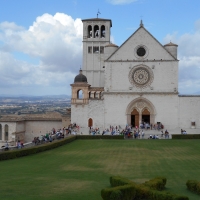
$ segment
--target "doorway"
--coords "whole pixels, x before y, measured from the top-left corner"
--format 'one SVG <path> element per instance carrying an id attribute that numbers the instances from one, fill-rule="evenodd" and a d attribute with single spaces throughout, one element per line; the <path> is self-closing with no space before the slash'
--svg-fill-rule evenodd
<path id="1" fill-rule="evenodd" d="M 93 122 L 92 118 L 89 118 L 88 123 L 88 127 L 92 127 L 93 126 Z"/>
<path id="2" fill-rule="evenodd" d="M 150 113 L 146 108 L 142 113 L 142 122 L 144 123 L 148 123 L 150 126 Z"/>
<path id="3" fill-rule="evenodd" d="M 131 113 L 131 124 L 133 127 L 137 127 L 135 126 L 139 127 L 139 113 L 135 108 Z"/>

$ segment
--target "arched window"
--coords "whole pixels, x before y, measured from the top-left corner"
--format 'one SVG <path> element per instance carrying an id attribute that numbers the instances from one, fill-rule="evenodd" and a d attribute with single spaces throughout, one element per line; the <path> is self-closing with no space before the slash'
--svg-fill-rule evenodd
<path id="1" fill-rule="evenodd" d="M 5 126 L 5 137 L 4 137 L 7 142 L 8 139 L 8 132 L 9 128 L 7 124 Z"/>
<path id="2" fill-rule="evenodd" d="M 93 126 L 93 122 L 92 118 L 89 118 L 88 121 L 88 127 L 92 127 Z"/>
<path id="3" fill-rule="evenodd" d="M 88 27 L 88 38 L 92 38 L 92 26 L 90 24 Z"/>
<path id="4" fill-rule="evenodd" d="M 82 90 L 78 90 L 77 93 L 77 99 L 83 99 L 84 98 L 84 94 Z"/>
<path id="5" fill-rule="evenodd" d="M 105 38 L 105 26 L 103 24 L 101 27 L 101 38 Z"/>
<path id="6" fill-rule="evenodd" d="M 0 140 L 2 140 L 2 125 L 0 123 Z"/>
<path id="7" fill-rule="evenodd" d="M 99 31 L 99 27 L 100 26 L 96 25 L 94 27 L 94 36 L 95 38 L 99 37 L 100 32 Z"/>

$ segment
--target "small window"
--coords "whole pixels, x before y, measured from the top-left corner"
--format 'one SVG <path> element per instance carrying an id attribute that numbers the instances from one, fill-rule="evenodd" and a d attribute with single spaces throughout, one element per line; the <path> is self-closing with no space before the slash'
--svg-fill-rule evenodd
<path id="1" fill-rule="evenodd" d="M 100 48 L 100 53 L 103 54 L 104 52 L 104 47 L 102 45 Z"/>
<path id="2" fill-rule="evenodd" d="M 137 50 L 137 55 L 141 57 L 143 57 L 146 53 L 146 52 L 145 48 L 141 47 L 140 46 Z"/>
<path id="3" fill-rule="evenodd" d="M 99 46 L 94 46 L 93 49 L 93 53 L 99 53 Z"/>
<path id="4" fill-rule="evenodd" d="M 88 53 L 92 53 L 92 46 L 89 46 L 88 49 Z"/>

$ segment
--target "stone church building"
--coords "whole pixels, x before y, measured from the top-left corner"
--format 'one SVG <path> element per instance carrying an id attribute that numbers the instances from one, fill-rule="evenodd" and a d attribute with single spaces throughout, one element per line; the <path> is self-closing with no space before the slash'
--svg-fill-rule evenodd
<path id="1" fill-rule="evenodd" d="M 94 18 L 92 19 L 86 19 L 82 20 L 83 24 L 83 64 L 82 69 L 79 74 L 75 77 L 74 82 L 71 86 L 72 90 L 71 109 L 71 123 L 76 122 L 80 127 L 83 134 L 88 134 L 88 127 L 100 128 L 101 130 L 113 126 L 119 126 L 123 128 L 127 125 L 139 126 L 142 121 L 151 124 L 162 123 L 166 129 L 173 133 L 180 133 L 181 128 L 187 130 L 188 133 L 199 133 L 200 127 L 200 96 L 190 95 L 179 95 L 178 90 L 178 80 L 179 62 L 177 55 L 178 45 L 170 43 L 163 45 L 152 35 L 145 28 L 141 20 L 141 22 L 138 29 L 119 47 L 111 43 L 110 38 L 110 33 L 113 22 L 109 19 Z"/>

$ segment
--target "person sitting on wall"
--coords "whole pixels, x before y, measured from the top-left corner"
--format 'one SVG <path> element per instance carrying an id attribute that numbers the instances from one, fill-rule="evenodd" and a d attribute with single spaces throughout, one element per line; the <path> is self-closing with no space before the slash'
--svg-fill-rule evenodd
<path id="1" fill-rule="evenodd" d="M 181 129 L 181 133 L 182 135 L 184 130 L 182 129 Z"/>
<path id="2" fill-rule="evenodd" d="M 159 136 L 157 135 L 156 134 L 155 139 L 159 139 Z"/>
<path id="3" fill-rule="evenodd" d="M 17 148 L 20 149 L 21 149 L 21 143 L 18 139 Z"/>
<path id="4" fill-rule="evenodd" d="M 187 134 L 187 133 L 184 129 L 182 134 Z"/>
<path id="5" fill-rule="evenodd" d="M 25 147 L 24 146 L 23 142 L 21 140 L 21 148 Z"/>
<path id="6" fill-rule="evenodd" d="M 161 136 L 162 138 L 164 134 L 162 130 L 161 132 Z"/>
<path id="7" fill-rule="evenodd" d="M 5 147 L 5 151 L 8 151 L 9 149 L 9 145 L 7 141 L 6 142 Z"/>
<path id="8" fill-rule="evenodd" d="M 144 138 L 145 133 L 144 133 L 143 129 L 142 131 L 141 135 L 142 133 L 142 138 Z"/>

